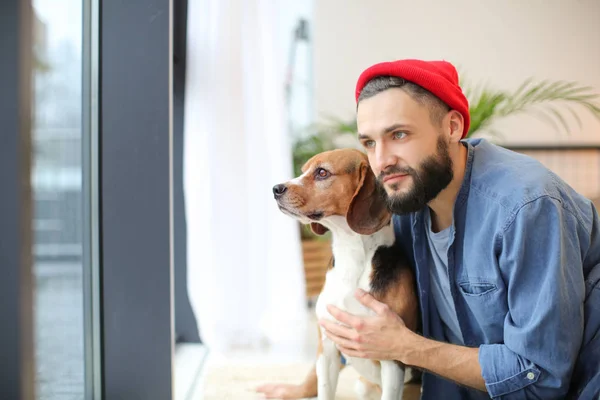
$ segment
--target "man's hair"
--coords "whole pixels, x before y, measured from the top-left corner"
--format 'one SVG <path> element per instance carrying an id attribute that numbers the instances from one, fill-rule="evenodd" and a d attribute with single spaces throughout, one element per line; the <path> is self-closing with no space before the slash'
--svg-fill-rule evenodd
<path id="1" fill-rule="evenodd" d="M 450 111 L 450 107 L 440 99 L 429 91 L 422 87 L 414 83 L 399 77 L 393 76 L 377 76 L 368 82 L 362 89 L 358 99 L 357 104 L 366 99 L 391 88 L 400 88 L 408 94 L 418 103 L 427 107 L 429 111 L 431 120 L 433 124 L 439 126 L 444 116 Z"/>

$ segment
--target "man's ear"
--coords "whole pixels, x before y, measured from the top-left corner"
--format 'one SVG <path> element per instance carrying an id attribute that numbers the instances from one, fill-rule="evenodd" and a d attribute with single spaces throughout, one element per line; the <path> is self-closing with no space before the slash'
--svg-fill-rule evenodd
<path id="1" fill-rule="evenodd" d="M 387 207 L 385 199 L 378 190 L 376 179 L 374 174 L 369 165 L 365 161 L 361 165 L 359 175 L 359 183 L 350 204 L 346 214 L 346 220 L 351 229 L 359 234 L 370 235 L 376 232 L 390 222 L 391 214 Z"/>
<path id="2" fill-rule="evenodd" d="M 313 221 L 310 225 L 313 232 L 318 235 L 324 235 L 328 230 L 328 228 L 327 228 L 321 224 L 314 222 Z"/>
<path id="3" fill-rule="evenodd" d="M 452 143 L 458 143 L 461 139 L 463 135 L 464 117 L 459 112 L 455 110 L 451 110 L 448 115 L 449 121 L 449 141 Z"/>

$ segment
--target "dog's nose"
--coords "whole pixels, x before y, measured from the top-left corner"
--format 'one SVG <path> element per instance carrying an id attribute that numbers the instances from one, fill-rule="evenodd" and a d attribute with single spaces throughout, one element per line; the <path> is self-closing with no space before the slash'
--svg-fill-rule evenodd
<path id="1" fill-rule="evenodd" d="M 281 184 L 278 184 L 273 187 L 273 192 L 275 197 L 279 197 L 283 195 L 286 192 L 287 188 L 285 185 Z"/>

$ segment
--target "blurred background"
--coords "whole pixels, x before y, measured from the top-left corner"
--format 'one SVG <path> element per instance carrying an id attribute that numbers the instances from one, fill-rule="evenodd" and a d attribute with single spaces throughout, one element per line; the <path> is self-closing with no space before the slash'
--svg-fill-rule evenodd
<path id="1" fill-rule="evenodd" d="M 301 381 L 314 361 L 317 345 L 317 330 L 312 308 L 331 258 L 328 235 L 318 238 L 277 210 L 270 187 L 299 174 L 299 168 L 312 154 L 333 148 L 356 147 L 354 86 L 361 71 L 375 63 L 403 58 L 444 59 L 456 65 L 474 118 L 469 137 L 482 136 L 500 145 L 535 157 L 594 202 L 600 197 L 600 2 L 596 0 L 418 1 L 378 0 L 367 2 L 335 0 L 191 0 L 174 2 L 173 123 L 174 319 L 177 363 L 175 378 L 178 398 L 250 398 L 252 385 L 271 380 Z M 39 399 L 84 399 L 85 370 L 84 273 L 87 267 L 83 252 L 84 205 L 83 123 L 83 0 L 34 0 L 33 39 L 35 56 L 32 136 L 34 157 L 31 177 L 34 203 L 34 242 L 36 381 Z"/>

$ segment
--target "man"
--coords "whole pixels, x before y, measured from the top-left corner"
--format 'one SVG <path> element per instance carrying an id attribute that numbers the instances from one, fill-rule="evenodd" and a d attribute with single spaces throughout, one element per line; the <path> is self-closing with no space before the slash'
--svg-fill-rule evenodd
<path id="1" fill-rule="evenodd" d="M 375 174 L 387 193 L 397 235 L 414 261 L 423 323 L 422 336 L 407 329 L 401 319 L 368 294 L 357 293 L 357 298 L 377 313 L 377 317 L 363 318 L 328 307 L 340 324 L 319 320 L 329 338 L 347 355 L 376 359 L 394 359 L 424 370 L 422 399 L 530 399 L 598 398 L 600 390 L 600 219 L 591 202 L 533 159 L 507 150 L 480 139 L 464 139 L 470 124 L 468 103 L 459 86 L 456 69 L 449 63 L 441 61 L 401 60 L 373 65 L 360 75 L 356 89 L 358 133 Z"/>

